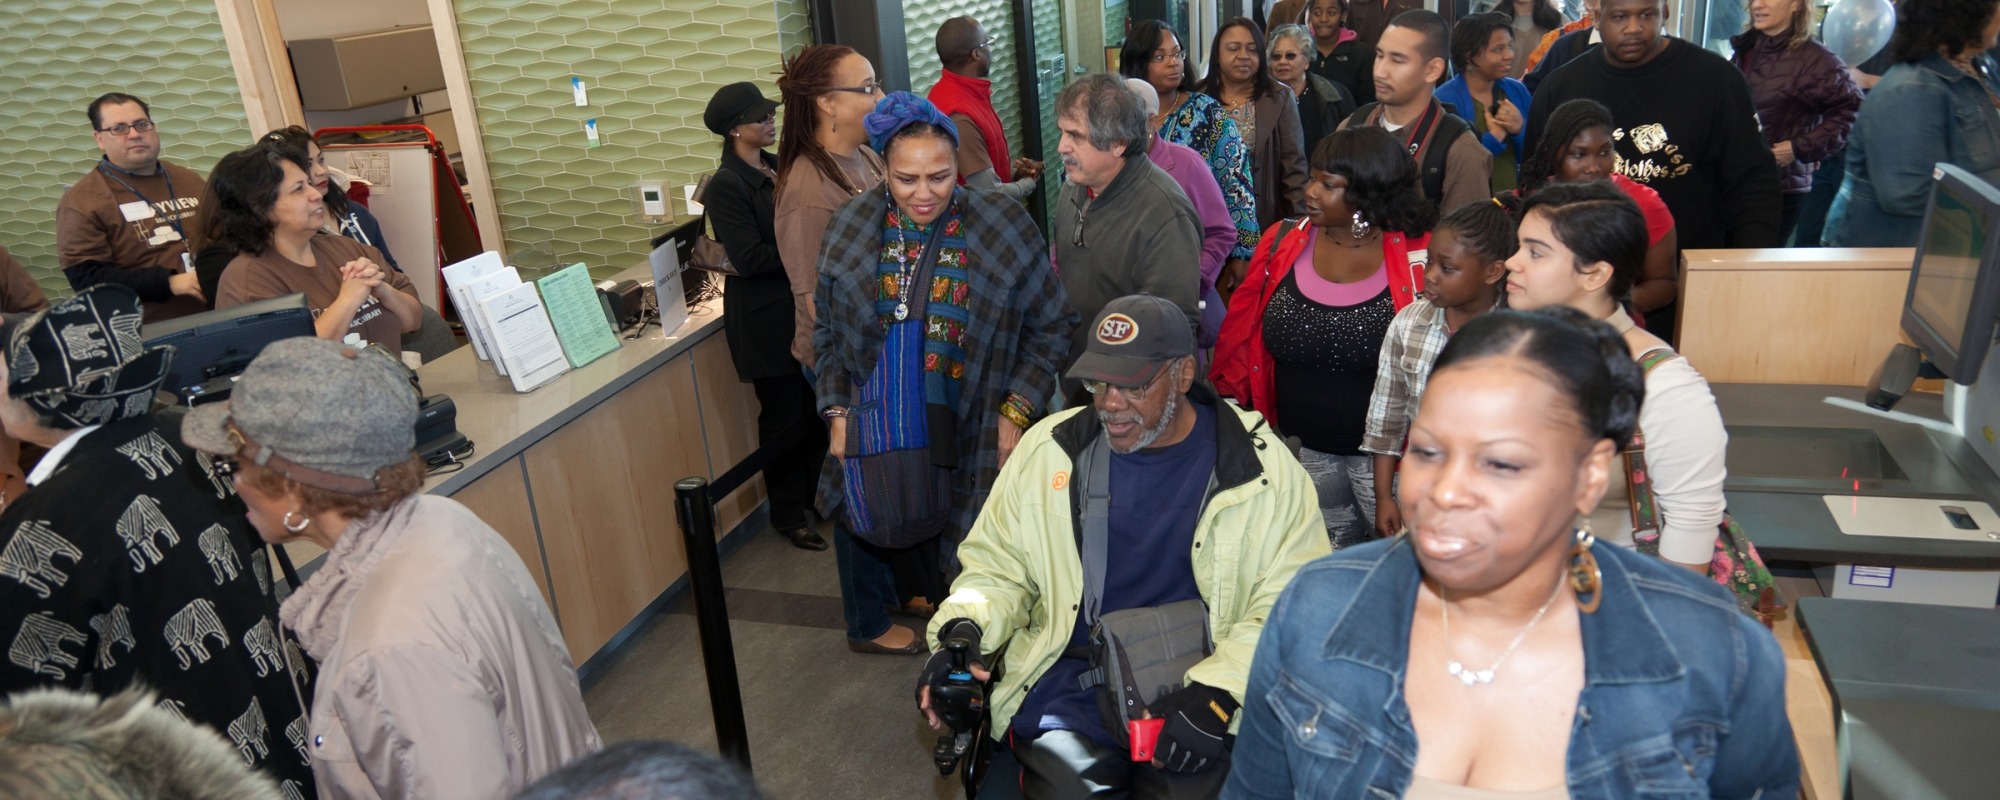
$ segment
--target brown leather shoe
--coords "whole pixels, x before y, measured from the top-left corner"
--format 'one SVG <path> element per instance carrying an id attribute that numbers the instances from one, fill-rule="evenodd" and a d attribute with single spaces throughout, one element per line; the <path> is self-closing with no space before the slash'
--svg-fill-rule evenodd
<path id="1" fill-rule="evenodd" d="M 912 632 L 912 639 L 906 646 L 899 648 L 893 648 L 877 644 L 873 640 L 859 641 L 849 640 L 847 644 L 849 649 L 854 652 L 864 654 L 907 655 L 923 654 L 927 652 L 924 646 L 924 637 L 922 633 L 906 626 L 895 626 L 891 627 L 904 627 Z"/>
<path id="2" fill-rule="evenodd" d="M 778 530 L 779 533 L 789 539 L 793 545 L 801 549 L 812 551 L 826 551 L 829 547 L 829 543 L 809 526 L 801 526 L 796 528 Z"/>

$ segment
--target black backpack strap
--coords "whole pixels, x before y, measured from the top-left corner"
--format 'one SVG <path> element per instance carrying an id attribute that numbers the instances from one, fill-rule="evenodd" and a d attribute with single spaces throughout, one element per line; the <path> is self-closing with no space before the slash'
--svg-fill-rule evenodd
<path id="1" fill-rule="evenodd" d="M 1426 197 L 1442 208 L 1444 202 L 1442 197 L 1449 152 L 1458 139 L 1471 128 L 1463 120 L 1454 114 L 1446 113 L 1439 118 L 1430 146 L 1425 150 L 1420 168 Z"/>

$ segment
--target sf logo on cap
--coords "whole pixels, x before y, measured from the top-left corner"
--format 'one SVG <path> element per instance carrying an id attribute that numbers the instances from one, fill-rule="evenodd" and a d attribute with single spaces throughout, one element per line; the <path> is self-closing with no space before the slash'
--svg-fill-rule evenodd
<path id="1" fill-rule="evenodd" d="M 1132 341 L 1137 335 L 1139 328 L 1136 322 L 1130 317 L 1122 313 L 1113 313 L 1100 322 L 1097 328 L 1096 337 L 1100 342 L 1111 345 L 1121 345 Z"/>

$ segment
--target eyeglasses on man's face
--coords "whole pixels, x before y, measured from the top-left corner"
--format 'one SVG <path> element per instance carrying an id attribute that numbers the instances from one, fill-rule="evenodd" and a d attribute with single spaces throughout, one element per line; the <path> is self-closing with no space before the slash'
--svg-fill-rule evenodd
<path id="1" fill-rule="evenodd" d="M 1154 377 L 1141 386 L 1129 387 L 1109 383 L 1104 381 L 1090 380 L 1083 381 L 1084 388 L 1091 394 L 1102 396 L 1115 389 L 1129 403 L 1143 402 L 1151 392 L 1161 383 L 1161 379 L 1171 371 L 1174 363 L 1161 367 Z"/>
<path id="2" fill-rule="evenodd" d="M 149 119 L 142 119 L 131 123 L 121 123 L 107 127 L 97 129 L 98 132 L 107 133 L 117 136 L 124 136 L 133 131 L 137 131 L 143 133 L 155 130 L 156 126 L 154 122 Z"/>

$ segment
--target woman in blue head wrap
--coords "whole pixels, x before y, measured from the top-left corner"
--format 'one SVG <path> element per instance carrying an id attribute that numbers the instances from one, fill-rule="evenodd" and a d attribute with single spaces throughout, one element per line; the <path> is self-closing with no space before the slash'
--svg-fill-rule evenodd
<path id="1" fill-rule="evenodd" d="M 815 297 L 818 406 L 830 423 L 830 468 L 821 476 L 821 513 L 835 520 L 852 649 L 863 652 L 929 652 L 923 641 L 893 649 L 856 636 L 887 628 L 883 607 L 895 604 L 884 563 L 899 549 L 914 548 L 927 568 L 925 597 L 942 601 L 959 542 L 978 514 L 1003 462 L 1026 428 L 1048 411 L 1077 318 L 1049 264 L 1047 243 L 1021 204 L 996 193 L 956 185 L 957 129 L 931 102 L 905 91 L 882 99 L 864 121 L 871 145 L 886 161 L 884 191 L 858 194 L 834 215 L 823 242 Z M 881 453 L 924 451 L 914 461 Z"/>

